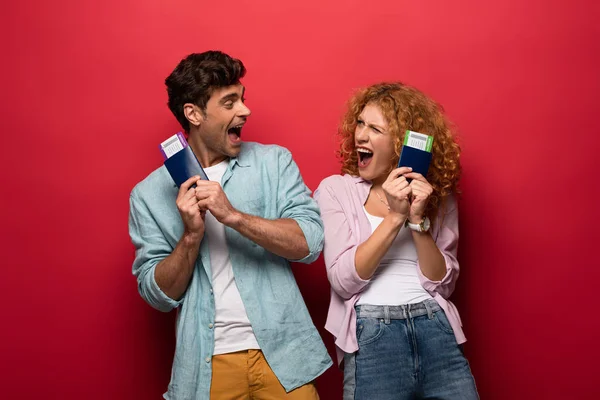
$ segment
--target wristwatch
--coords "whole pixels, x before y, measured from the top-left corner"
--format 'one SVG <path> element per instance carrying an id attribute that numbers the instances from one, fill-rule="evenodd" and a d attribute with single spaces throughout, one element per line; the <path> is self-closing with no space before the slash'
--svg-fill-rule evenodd
<path id="1" fill-rule="evenodd" d="M 426 217 L 418 224 L 416 224 L 410 223 L 408 219 L 406 221 L 406 226 L 412 230 L 419 232 L 427 232 L 430 228 L 430 221 L 428 217 Z"/>

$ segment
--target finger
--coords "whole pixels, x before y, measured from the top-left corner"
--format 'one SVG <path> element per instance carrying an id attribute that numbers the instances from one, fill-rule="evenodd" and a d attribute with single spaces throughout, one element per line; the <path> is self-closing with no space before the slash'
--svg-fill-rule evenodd
<path id="1" fill-rule="evenodd" d="M 433 187 L 427 183 L 421 181 L 413 180 L 410 185 L 414 189 L 418 190 L 422 192 L 428 196 L 432 194 L 433 192 Z"/>
<path id="2" fill-rule="evenodd" d="M 202 199 L 204 200 L 199 200 L 197 203 L 197 207 L 201 210 L 209 210 L 209 199 Z"/>
<path id="3" fill-rule="evenodd" d="M 203 189 L 211 188 L 220 187 L 219 183 L 214 181 L 201 180 L 197 183 L 197 187 Z"/>
<path id="4" fill-rule="evenodd" d="M 216 182 L 206 181 L 200 181 L 196 188 L 196 194 L 198 198 L 204 198 L 209 195 L 213 195 L 218 193 L 218 192 L 222 190 L 220 185 Z M 203 197 L 198 197 L 201 196 Z"/>
<path id="5" fill-rule="evenodd" d="M 387 180 L 383 183 L 382 188 L 385 190 L 387 188 L 395 187 L 396 186 L 402 182 L 406 182 L 406 180 L 403 175 L 398 175 L 397 177 L 394 173 L 394 175 L 390 175 Z"/>
<path id="6" fill-rule="evenodd" d="M 213 196 L 214 194 L 210 189 L 206 190 L 207 189 L 198 189 L 197 191 L 196 189 L 195 197 L 198 201 L 207 199 Z"/>
<path id="7" fill-rule="evenodd" d="M 404 186 L 400 186 L 394 187 L 390 190 L 389 195 L 390 196 L 399 200 L 402 200 L 407 199 L 410 194 L 412 190 L 410 186 L 409 186 L 406 182 Z"/>
<path id="8" fill-rule="evenodd" d="M 411 196 L 413 196 L 414 192 L 413 192 L 411 187 L 409 186 L 407 186 L 407 187 L 399 191 L 398 196 L 401 199 L 410 201 Z"/>
<path id="9" fill-rule="evenodd" d="M 180 197 L 190 189 L 192 185 L 196 184 L 200 177 L 196 175 L 188 179 L 182 184 L 181 185 L 179 190 L 178 197 Z"/>
<path id="10" fill-rule="evenodd" d="M 393 180 L 390 184 L 391 187 L 397 187 L 401 186 L 403 187 L 407 185 L 409 185 L 409 183 L 405 177 L 401 175 L 397 178 Z"/>
<path id="11" fill-rule="evenodd" d="M 416 189 L 413 188 L 412 193 L 413 197 L 420 200 L 427 199 L 428 197 L 427 193 L 420 190 Z"/>
<path id="12" fill-rule="evenodd" d="M 391 181 L 397 178 L 401 175 L 403 175 L 412 171 L 412 167 L 401 167 L 393 170 L 391 172 L 388 176 L 387 180 L 385 181 Z"/>
<path id="13" fill-rule="evenodd" d="M 396 192 L 403 189 L 408 186 L 409 186 L 409 184 L 401 175 L 400 177 L 391 182 L 387 185 L 385 189 L 389 192 Z"/>
<path id="14" fill-rule="evenodd" d="M 426 190 L 427 186 L 427 184 L 421 181 L 419 181 L 414 179 L 410 182 L 410 186 L 414 189 L 421 190 L 421 191 Z"/>
<path id="15" fill-rule="evenodd" d="M 190 215 L 194 215 L 198 213 L 197 202 L 197 201 L 193 196 L 192 198 L 187 200 L 182 208 L 182 211 Z"/>
<path id="16" fill-rule="evenodd" d="M 184 211 L 188 208 L 190 207 L 190 201 L 192 202 L 196 202 L 195 195 L 195 191 L 193 188 L 189 190 L 181 197 L 176 200 L 176 204 L 179 210 Z"/>
<path id="17" fill-rule="evenodd" d="M 428 182 L 425 177 L 421 174 L 416 172 L 408 172 L 410 173 L 405 173 L 404 176 L 406 178 L 416 180 L 422 182 L 428 183 Z"/>
<path id="18" fill-rule="evenodd" d="M 189 199 L 191 199 L 195 198 L 195 192 L 196 194 L 195 188 L 190 188 L 187 192 L 186 191 L 180 199 L 185 205 L 187 203 Z"/>

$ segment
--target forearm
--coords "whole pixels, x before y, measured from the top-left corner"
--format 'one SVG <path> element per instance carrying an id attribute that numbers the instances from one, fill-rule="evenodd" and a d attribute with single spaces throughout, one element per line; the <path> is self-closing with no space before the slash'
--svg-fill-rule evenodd
<path id="1" fill-rule="evenodd" d="M 429 232 L 419 232 L 413 231 L 412 234 L 417 253 L 420 268 L 424 276 L 433 281 L 439 281 L 443 279 L 446 274 L 446 268 L 445 261 L 443 256 Z"/>
<path id="2" fill-rule="evenodd" d="M 381 260 L 391 246 L 406 218 L 396 213 L 390 213 L 385 217 L 381 223 L 367 240 L 358 246 L 355 256 L 355 268 L 360 278 L 366 280 L 371 278 L 375 272 Z"/>
<path id="3" fill-rule="evenodd" d="M 185 233 L 182 237 L 171 254 L 163 260 L 156 266 L 155 273 L 155 278 L 156 282 L 162 291 L 172 299 L 179 300 L 185 292 L 191 278 L 199 251 L 200 243 L 202 239 L 202 235 L 190 233 Z"/>
<path id="4" fill-rule="evenodd" d="M 299 260 L 307 256 L 310 251 L 304 234 L 297 222 L 292 219 L 283 218 L 274 220 L 270 220 L 237 211 L 225 224 L 234 229 L 247 238 L 251 240 L 272 253 L 290 260 Z"/>

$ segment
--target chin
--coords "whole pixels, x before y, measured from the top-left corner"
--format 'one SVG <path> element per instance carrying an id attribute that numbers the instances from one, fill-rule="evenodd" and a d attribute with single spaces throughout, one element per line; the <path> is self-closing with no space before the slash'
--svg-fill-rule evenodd
<path id="1" fill-rule="evenodd" d="M 358 172 L 360 177 L 365 180 L 373 182 L 373 181 L 378 180 L 385 180 L 391 171 L 387 172 L 388 171 L 377 171 L 373 169 L 369 168 L 365 169 L 367 170 L 359 170 Z"/>
<path id="2" fill-rule="evenodd" d="M 366 171 L 362 171 L 359 169 L 358 173 L 361 178 L 365 180 L 371 181 L 374 178 L 372 174 L 370 174 Z"/>
<path id="3" fill-rule="evenodd" d="M 227 155 L 230 157 L 236 157 L 240 154 L 241 150 L 241 146 L 239 147 L 229 148 L 227 152 Z"/>

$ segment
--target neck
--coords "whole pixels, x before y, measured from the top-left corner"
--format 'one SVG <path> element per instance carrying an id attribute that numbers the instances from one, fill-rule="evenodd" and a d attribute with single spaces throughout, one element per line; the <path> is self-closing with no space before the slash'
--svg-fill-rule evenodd
<path id="1" fill-rule="evenodd" d="M 216 153 L 210 150 L 200 138 L 198 133 L 193 134 L 190 132 L 188 142 L 192 149 L 195 155 L 203 168 L 207 168 L 215 165 L 229 158 L 227 155 L 221 154 Z"/>
<path id="2" fill-rule="evenodd" d="M 381 189 L 383 184 L 387 178 L 387 176 L 386 176 L 382 178 L 377 178 L 372 180 L 372 189 Z"/>

